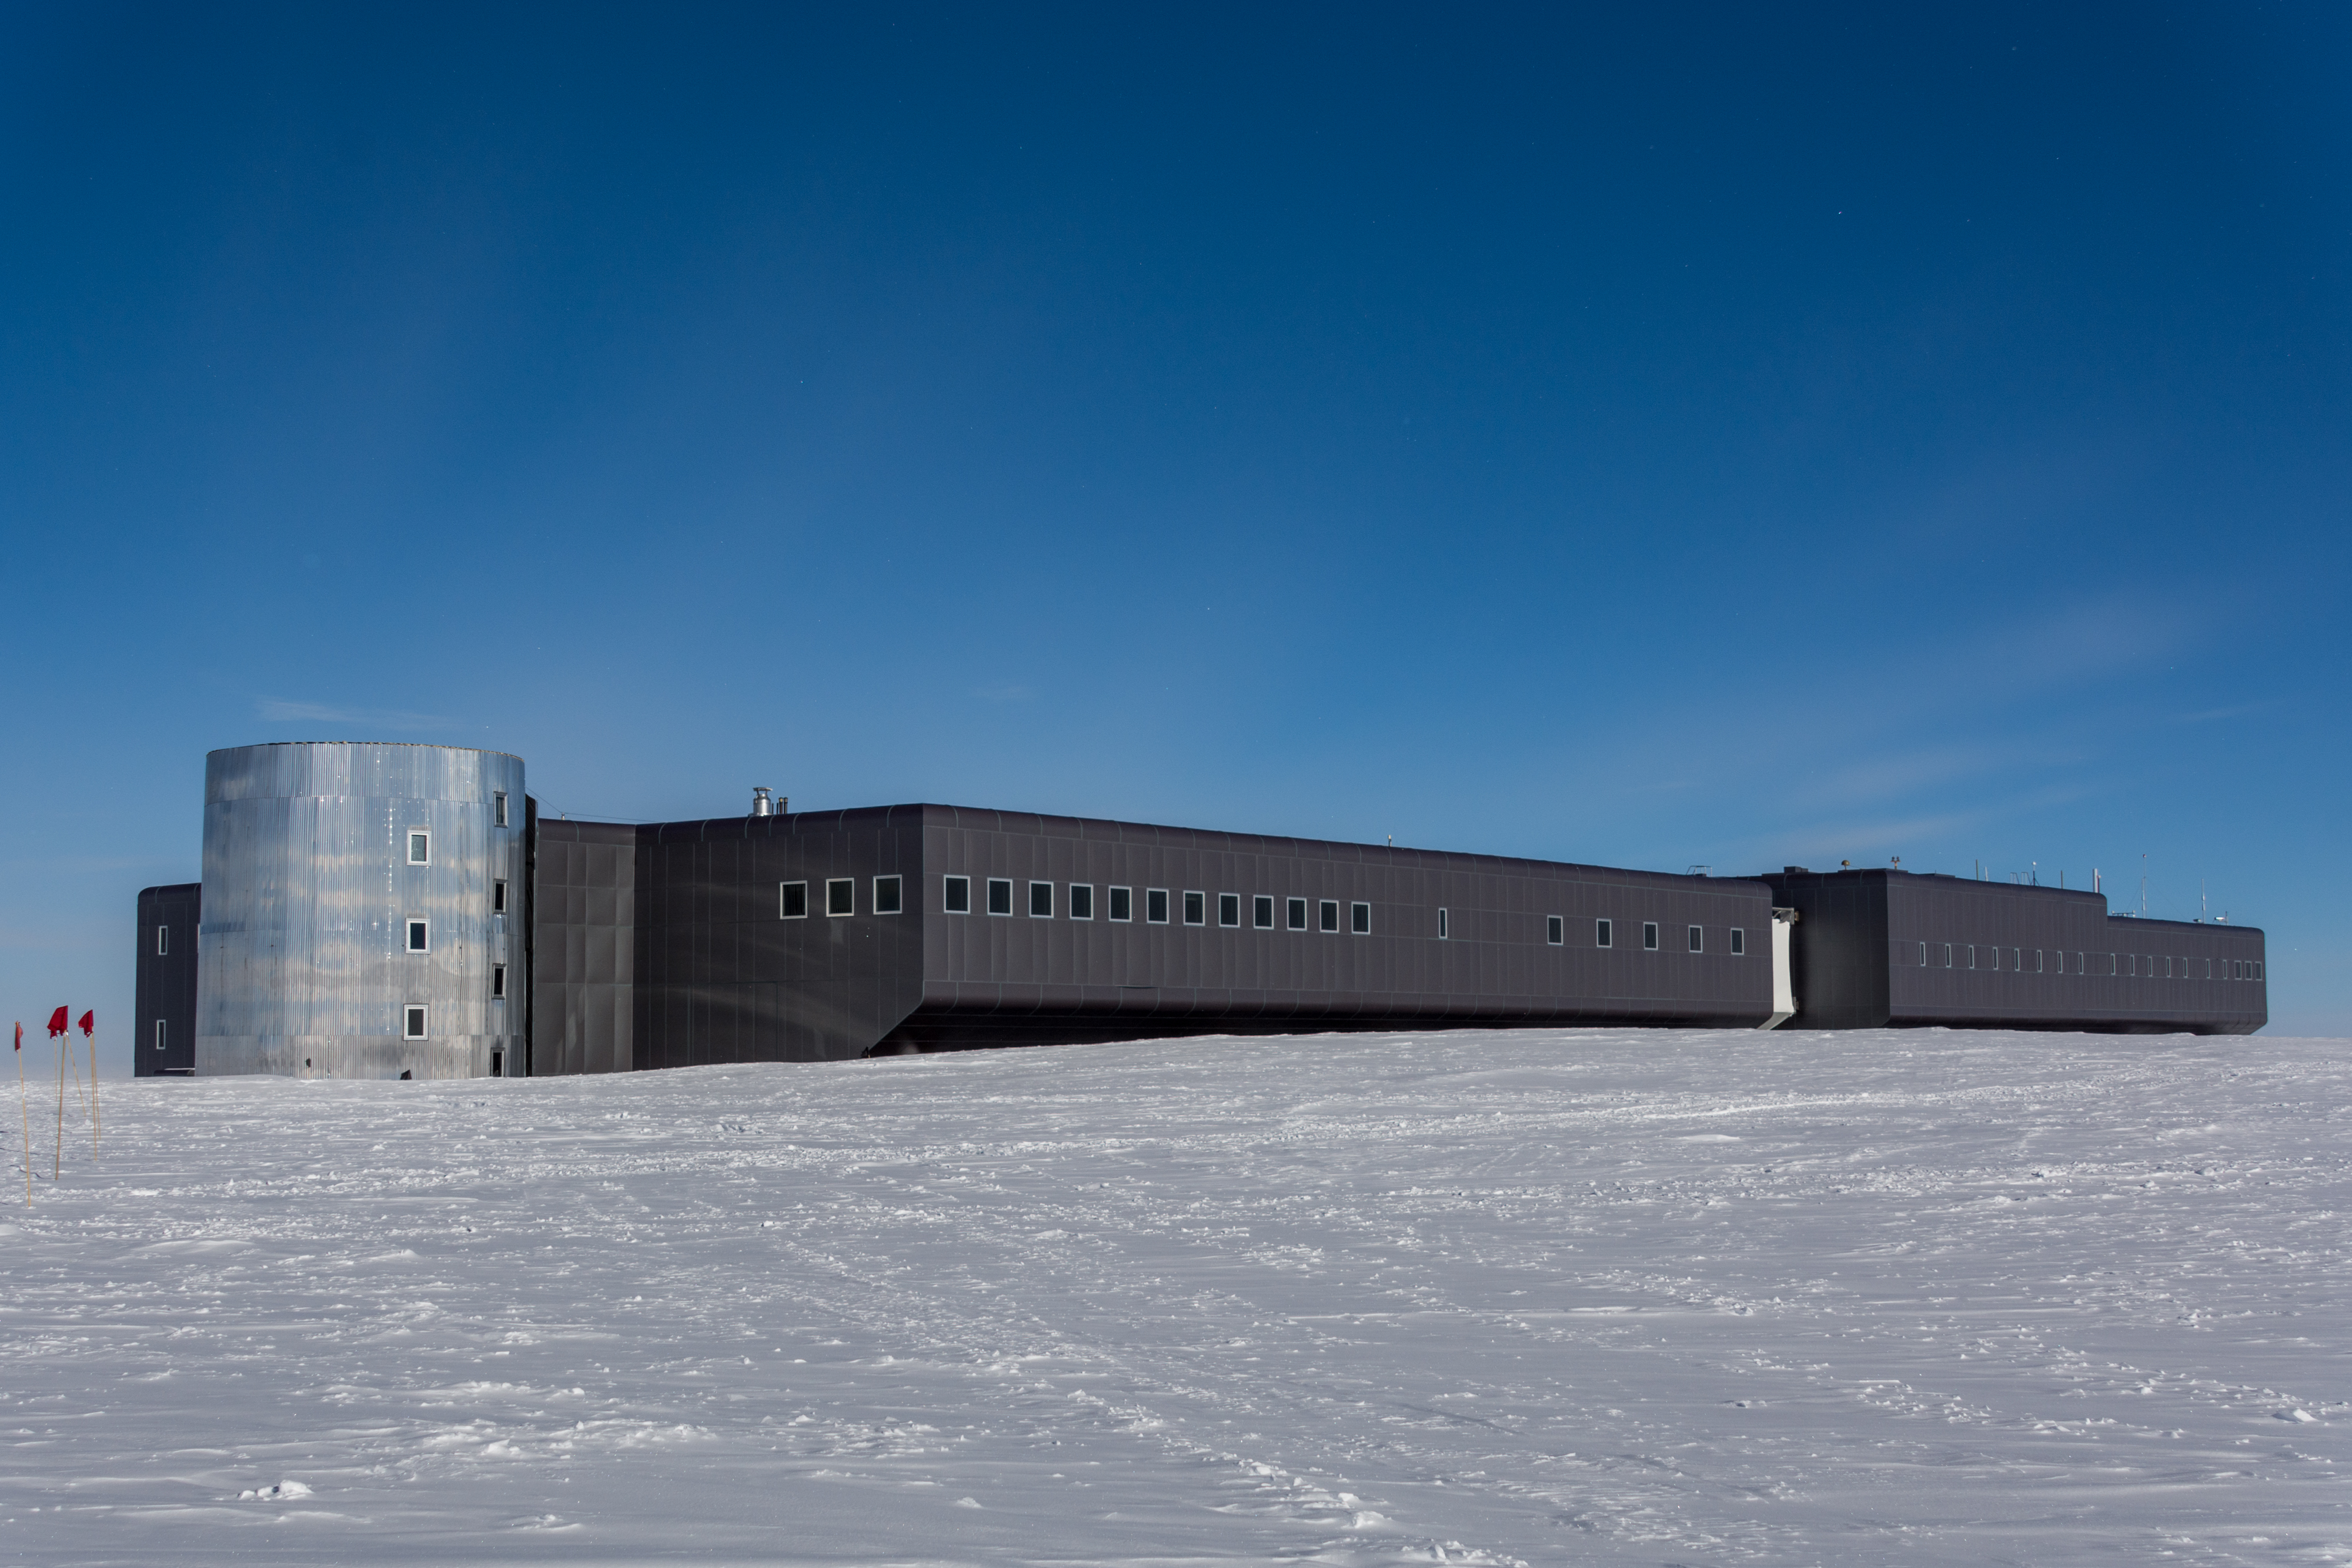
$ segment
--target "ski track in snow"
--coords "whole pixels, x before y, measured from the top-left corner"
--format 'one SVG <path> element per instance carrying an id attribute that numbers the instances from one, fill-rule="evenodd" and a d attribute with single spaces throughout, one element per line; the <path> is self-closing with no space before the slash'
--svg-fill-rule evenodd
<path id="1" fill-rule="evenodd" d="M 37 1126 L 36 1202 L 0 1217 L 0 1555 L 33 1563 L 487 1562 L 1847 1563 L 2350 1563 L 2346 1041 L 1979 1033 L 1592 1030 L 1210 1040 L 504 1082 L 398 1083 L 241 1079 L 108 1083 L 102 1154 L 68 1135 L 59 1185 Z"/>

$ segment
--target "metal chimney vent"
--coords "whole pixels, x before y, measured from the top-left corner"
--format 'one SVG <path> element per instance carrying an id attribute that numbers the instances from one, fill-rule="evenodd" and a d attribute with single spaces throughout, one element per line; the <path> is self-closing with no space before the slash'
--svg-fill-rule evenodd
<path id="1" fill-rule="evenodd" d="M 774 806 L 771 799 L 772 792 L 770 787 L 754 787 L 752 809 L 750 814 L 753 817 L 764 818 L 775 814 Z"/>

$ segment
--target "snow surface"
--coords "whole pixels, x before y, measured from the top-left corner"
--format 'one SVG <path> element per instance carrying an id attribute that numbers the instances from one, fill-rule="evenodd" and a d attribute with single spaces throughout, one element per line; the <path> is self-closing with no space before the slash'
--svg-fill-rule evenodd
<path id="1" fill-rule="evenodd" d="M 66 1175 L 0 1230 L 0 1556 L 28 1563 L 566 1562 L 1853 1563 L 2347 1562 L 2347 1042 L 1971 1033 L 1539 1032 L 1200 1040 L 511 1082 L 145 1082 L 107 1085 L 103 1156 L 68 1138 Z"/>

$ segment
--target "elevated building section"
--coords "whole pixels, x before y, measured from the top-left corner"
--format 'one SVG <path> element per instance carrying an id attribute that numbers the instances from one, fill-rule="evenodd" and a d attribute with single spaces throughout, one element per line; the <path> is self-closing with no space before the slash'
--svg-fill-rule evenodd
<path id="1" fill-rule="evenodd" d="M 1767 877 L 1777 902 L 1798 911 L 1791 972 L 1798 1003 L 1796 1028 L 1951 1027 L 2154 1033 L 2249 1034 L 2267 1023 L 2265 935 L 2254 927 L 2112 916 L 2097 893 L 1877 869 L 1815 873 L 1792 867 Z"/>
<path id="2" fill-rule="evenodd" d="M 188 1076 L 194 1071 L 198 977 L 198 929 L 201 916 L 202 883 L 183 883 L 142 889 L 138 896 L 138 931 L 136 954 L 133 1071 L 135 1076 Z"/>

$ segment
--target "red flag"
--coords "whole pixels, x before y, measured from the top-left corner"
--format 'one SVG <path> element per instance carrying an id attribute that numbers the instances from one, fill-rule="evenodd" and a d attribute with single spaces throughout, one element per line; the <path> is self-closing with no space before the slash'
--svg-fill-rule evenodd
<path id="1" fill-rule="evenodd" d="M 79 1027 L 88 1040 L 94 1034 L 94 1009 L 85 1011 L 79 1022 Z"/>
<path id="2" fill-rule="evenodd" d="M 15 1051 L 21 1051 L 23 1030 L 21 1020 L 17 1020 L 15 1025 Z"/>
<path id="3" fill-rule="evenodd" d="M 48 1023 L 48 1031 L 51 1037 L 63 1037 L 68 1031 L 68 1007 L 61 1006 L 55 1009 Z"/>

